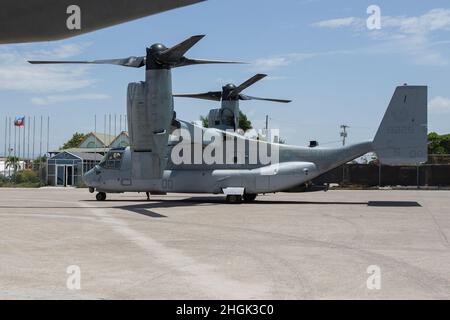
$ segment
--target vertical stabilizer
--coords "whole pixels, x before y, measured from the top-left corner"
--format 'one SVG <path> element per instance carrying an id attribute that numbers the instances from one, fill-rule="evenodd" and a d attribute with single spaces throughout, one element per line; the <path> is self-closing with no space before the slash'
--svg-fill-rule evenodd
<path id="1" fill-rule="evenodd" d="M 426 86 L 409 86 L 405 85 L 397 88 L 387 110 L 373 143 L 374 150 L 377 154 L 382 164 L 389 165 L 416 165 L 427 161 L 428 157 L 427 146 L 428 141 L 427 137 L 428 129 L 427 111 L 428 89 Z"/>

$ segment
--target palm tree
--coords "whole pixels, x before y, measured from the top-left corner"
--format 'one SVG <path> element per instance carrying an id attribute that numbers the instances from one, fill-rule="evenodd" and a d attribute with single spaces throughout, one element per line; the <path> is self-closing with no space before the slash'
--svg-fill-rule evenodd
<path id="1" fill-rule="evenodd" d="M 20 167 L 20 160 L 18 157 L 10 156 L 6 159 L 5 165 L 6 169 L 10 169 L 11 168 L 15 173 Z"/>

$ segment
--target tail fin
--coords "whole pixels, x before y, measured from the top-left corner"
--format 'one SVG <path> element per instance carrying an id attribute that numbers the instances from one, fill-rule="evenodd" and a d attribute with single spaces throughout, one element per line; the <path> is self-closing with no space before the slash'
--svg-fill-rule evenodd
<path id="1" fill-rule="evenodd" d="M 397 87 L 373 143 L 374 150 L 383 164 L 390 165 L 416 165 L 428 160 L 427 142 L 428 120 L 427 104 L 428 88 L 425 86 L 405 86 Z"/>

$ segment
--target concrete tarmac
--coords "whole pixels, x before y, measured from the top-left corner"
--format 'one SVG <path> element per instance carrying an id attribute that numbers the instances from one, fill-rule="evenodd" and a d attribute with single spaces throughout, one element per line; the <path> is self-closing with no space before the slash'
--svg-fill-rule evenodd
<path id="1" fill-rule="evenodd" d="M 262 196 L 253 204 L 228 205 L 221 196 L 178 195 L 156 196 L 148 203 L 144 194 L 109 195 L 108 202 L 98 202 L 85 190 L 44 188 L 40 189 L 0 189 L 0 299 L 450 299 L 450 191 L 336 191 L 301 194 L 281 194 Z"/>

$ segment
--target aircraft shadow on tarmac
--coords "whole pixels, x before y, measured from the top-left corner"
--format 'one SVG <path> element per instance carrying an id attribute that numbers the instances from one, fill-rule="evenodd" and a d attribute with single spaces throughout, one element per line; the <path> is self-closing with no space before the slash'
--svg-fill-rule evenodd
<path id="1" fill-rule="evenodd" d="M 139 204 L 119 206 L 113 206 L 112 209 L 120 209 L 133 212 L 142 215 L 153 218 L 166 218 L 168 217 L 151 210 L 153 209 L 200 206 L 204 207 L 209 206 L 222 205 L 227 203 L 223 197 L 192 197 L 185 199 L 178 199 L 174 200 L 168 199 L 154 199 L 150 202 L 146 200 L 138 200 Z M 275 204 L 284 205 L 341 205 L 346 206 L 351 205 L 358 206 L 381 207 L 422 207 L 419 203 L 411 201 L 380 201 L 358 202 L 337 202 L 323 201 L 319 202 L 307 201 L 283 201 L 259 200 L 251 203 L 251 205 L 260 205 Z M 116 203 L 121 202 L 138 202 L 131 200 L 110 200 L 106 202 Z M 88 200 L 90 201 L 94 202 L 96 200 Z"/>
<path id="2" fill-rule="evenodd" d="M 222 197 L 193 197 L 184 199 L 153 199 L 152 201 L 142 200 L 109 200 L 105 202 L 116 203 L 124 202 L 128 203 L 133 202 L 138 204 L 119 206 L 96 206 L 84 207 L 90 209 L 121 209 L 154 218 L 168 218 L 165 216 L 152 211 L 152 209 L 201 206 L 203 207 L 227 204 L 226 200 Z M 288 201 L 258 200 L 251 203 L 251 205 L 319 205 L 340 205 L 347 206 L 351 205 L 356 206 L 383 207 L 422 207 L 418 202 L 412 201 L 380 201 L 358 202 L 351 202 L 323 201 L 319 202 L 309 201 Z M 62 207 L 45 206 L 0 206 L 0 209 L 80 209 L 73 206 Z M 95 200 L 85 200 L 82 202 L 98 202 Z"/>
<path id="3" fill-rule="evenodd" d="M 418 202 L 412 201 L 370 201 L 369 203 L 368 201 L 368 206 L 373 207 L 423 207 Z"/>

